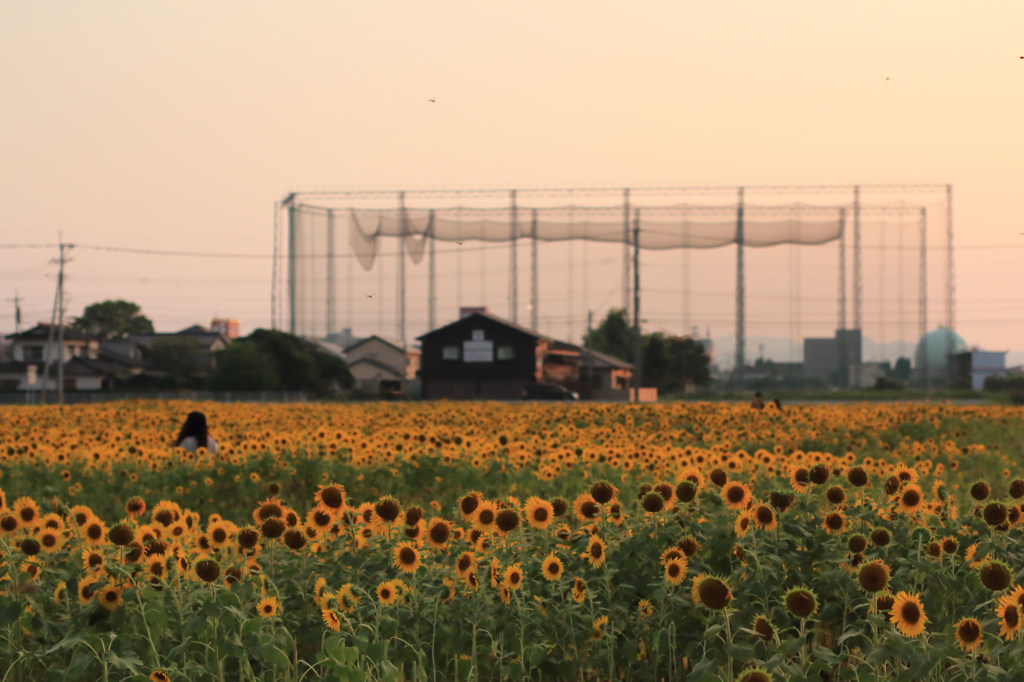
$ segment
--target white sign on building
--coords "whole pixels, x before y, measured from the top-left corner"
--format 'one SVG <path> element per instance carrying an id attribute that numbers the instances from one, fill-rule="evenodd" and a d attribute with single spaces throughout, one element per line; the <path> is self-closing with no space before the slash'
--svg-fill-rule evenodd
<path id="1" fill-rule="evenodd" d="M 483 330 L 472 330 L 472 340 L 463 341 L 463 361 L 467 363 L 487 363 L 494 362 L 494 352 L 493 341 L 484 339 L 484 334 Z"/>

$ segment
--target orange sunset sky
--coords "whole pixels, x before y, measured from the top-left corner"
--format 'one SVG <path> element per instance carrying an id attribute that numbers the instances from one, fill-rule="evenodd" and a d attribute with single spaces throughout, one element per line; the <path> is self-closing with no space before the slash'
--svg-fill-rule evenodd
<path id="1" fill-rule="evenodd" d="M 970 344 L 993 350 L 1024 351 L 1024 7 L 1020 2 L 965 3 L 930 0 L 831 2 L 389 2 L 19 2 L 0 0 L 0 244 L 72 243 L 175 251 L 270 254 L 274 200 L 301 189 L 505 188 L 808 184 L 951 183 L 954 189 L 958 330 Z M 68 267 L 69 315 L 105 297 L 135 300 L 162 330 L 169 331 L 219 315 L 241 318 L 244 332 L 270 323 L 270 260 L 147 256 L 79 249 Z M 26 324 L 49 318 L 53 299 L 54 248 L 0 250 L 0 333 L 14 332 L 12 299 L 18 289 Z M 732 271 L 694 253 L 694 322 L 717 338 L 731 336 Z M 834 295 L 833 277 L 819 284 L 808 256 L 800 291 L 808 293 L 801 335 L 826 335 L 833 326 L 835 301 L 811 302 L 816 289 Z M 651 326 L 679 331 L 670 293 L 680 279 L 671 262 L 653 262 L 644 284 L 662 293 L 652 304 Z M 484 295 L 463 305 L 485 303 L 504 315 L 507 255 L 469 258 Z M 555 279 L 547 279 L 547 332 L 578 340 L 585 314 L 568 313 Z M 942 321 L 943 252 L 935 250 L 929 263 L 929 328 Z M 603 272 L 595 262 L 586 306 L 600 312 L 619 302 Z M 456 305 L 449 272 L 440 281 L 439 322 L 452 320 Z M 395 329 L 377 329 L 377 315 L 368 309 L 352 319 L 357 335 Z M 410 302 L 410 337 L 425 330 L 420 290 Z M 751 336 L 785 337 L 788 329 L 765 320 L 752 324 Z M 907 293 L 908 307 L 907 340 L 916 340 L 916 294 Z M 753 288 L 770 287 L 771 269 L 754 275 Z M 391 278 L 379 295 L 394 297 Z"/>

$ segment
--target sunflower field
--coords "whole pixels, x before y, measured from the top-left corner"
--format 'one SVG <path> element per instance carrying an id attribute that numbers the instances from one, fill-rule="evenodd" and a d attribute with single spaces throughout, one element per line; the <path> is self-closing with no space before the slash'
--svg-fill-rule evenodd
<path id="1" fill-rule="evenodd" d="M 794 680 L 1024 680 L 1024 472 L 1024 409 L 1004 406 L 959 407 L 932 403 L 752 408 L 733 404 L 594 405 L 408 404 L 267 406 L 144 402 L 74 407 L 9 407 L 0 412 L 0 680 L 274 680 L 435 681 L 444 680 L 713 680 L 747 682 Z M 205 411 L 220 450 L 191 454 L 172 445 L 186 413 Z"/>

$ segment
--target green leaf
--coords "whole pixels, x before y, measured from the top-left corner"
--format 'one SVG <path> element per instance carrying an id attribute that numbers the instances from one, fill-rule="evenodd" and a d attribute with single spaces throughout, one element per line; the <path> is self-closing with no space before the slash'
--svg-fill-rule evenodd
<path id="1" fill-rule="evenodd" d="M 168 615 L 160 608 L 151 607 L 145 614 L 146 620 L 150 627 L 151 634 L 154 640 L 160 637 L 166 629 L 168 622 Z"/>
<path id="2" fill-rule="evenodd" d="M 276 667 L 286 669 L 290 668 L 290 662 L 286 654 L 272 644 L 268 644 L 260 647 L 257 651 L 260 656 L 269 664 Z"/>
<path id="3" fill-rule="evenodd" d="M 5 627 L 17 621 L 21 613 L 21 609 L 19 605 L 16 601 L 14 601 L 4 606 L 0 607 L 0 627 Z"/>
<path id="4" fill-rule="evenodd" d="M 129 652 L 120 656 L 109 649 L 105 654 L 104 659 L 112 666 L 117 669 L 123 670 L 127 670 L 136 675 L 143 674 L 140 668 L 143 664 L 136 654 Z"/>

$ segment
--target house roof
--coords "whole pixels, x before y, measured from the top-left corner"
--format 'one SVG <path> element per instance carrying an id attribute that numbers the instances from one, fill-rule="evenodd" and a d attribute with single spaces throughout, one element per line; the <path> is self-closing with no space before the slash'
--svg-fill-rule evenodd
<path id="1" fill-rule="evenodd" d="M 347 353 L 356 348 L 375 339 L 395 349 L 400 352 L 406 352 L 396 343 L 383 337 L 376 335 L 371 335 L 371 336 L 357 340 L 345 348 L 343 352 Z"/>
<path id="2" fill-rule="evenodd" d="M 581 356 L 585 362 L 588 354 L 592 357 L 593 365 L 594 369 L 616 369 L 633 370 L 632 364 L 619 359 L 596 351 L 583 349 Z"/>
<path id="3" fill-rule="evenodd" d="M 538 340 L 548 338 L 516 323 L 515 323 L 486 312 L 473 312 L 473 313 L 442 327 L 435 329 L 420 336 L 416 340 L 422 340 L 449 328 L 453 326 L 466 323 L 466 321 L 476 317 L 481 317 L 510 328 Z"/>
<path id="4" fill-rule="evenodd" d="M 349 368 L 364 364 L 386 371 L 399 377 L 404 377 L 406 372 L 390 366 L 374 358 L 367 357 L 355 360 L 348 364 Z"/>
<path id="5" fill-rule="evenodd" d="M 149 348 L 153 343 L 159 340 L 179 338 L 189 338 L 193 339 L 201 346 L 208 349 L 221 339 L 226 346 L 230 341 L 218 332 L 209 331 L 197 326 L 193 326 L 181 331 L 173 333 L 160 333 L 132 335 L 128 340 L 133 342 L 145 348 Z"/>
<path id="6" fill-rule="evenodd" d="M 51 325 L 54 329 L 54 339 L 55 341 L 60 330 L 58 325 L 52 325 L 44 323 L 40 323 L 35 327 L 19 334 L 10 335 L 7 338 L 13 342 L 26 341 L 45 341 L 49 339 Z M 91 341 L 95 339 L 68 325 L 64 325 L 64 341 Z"/>

